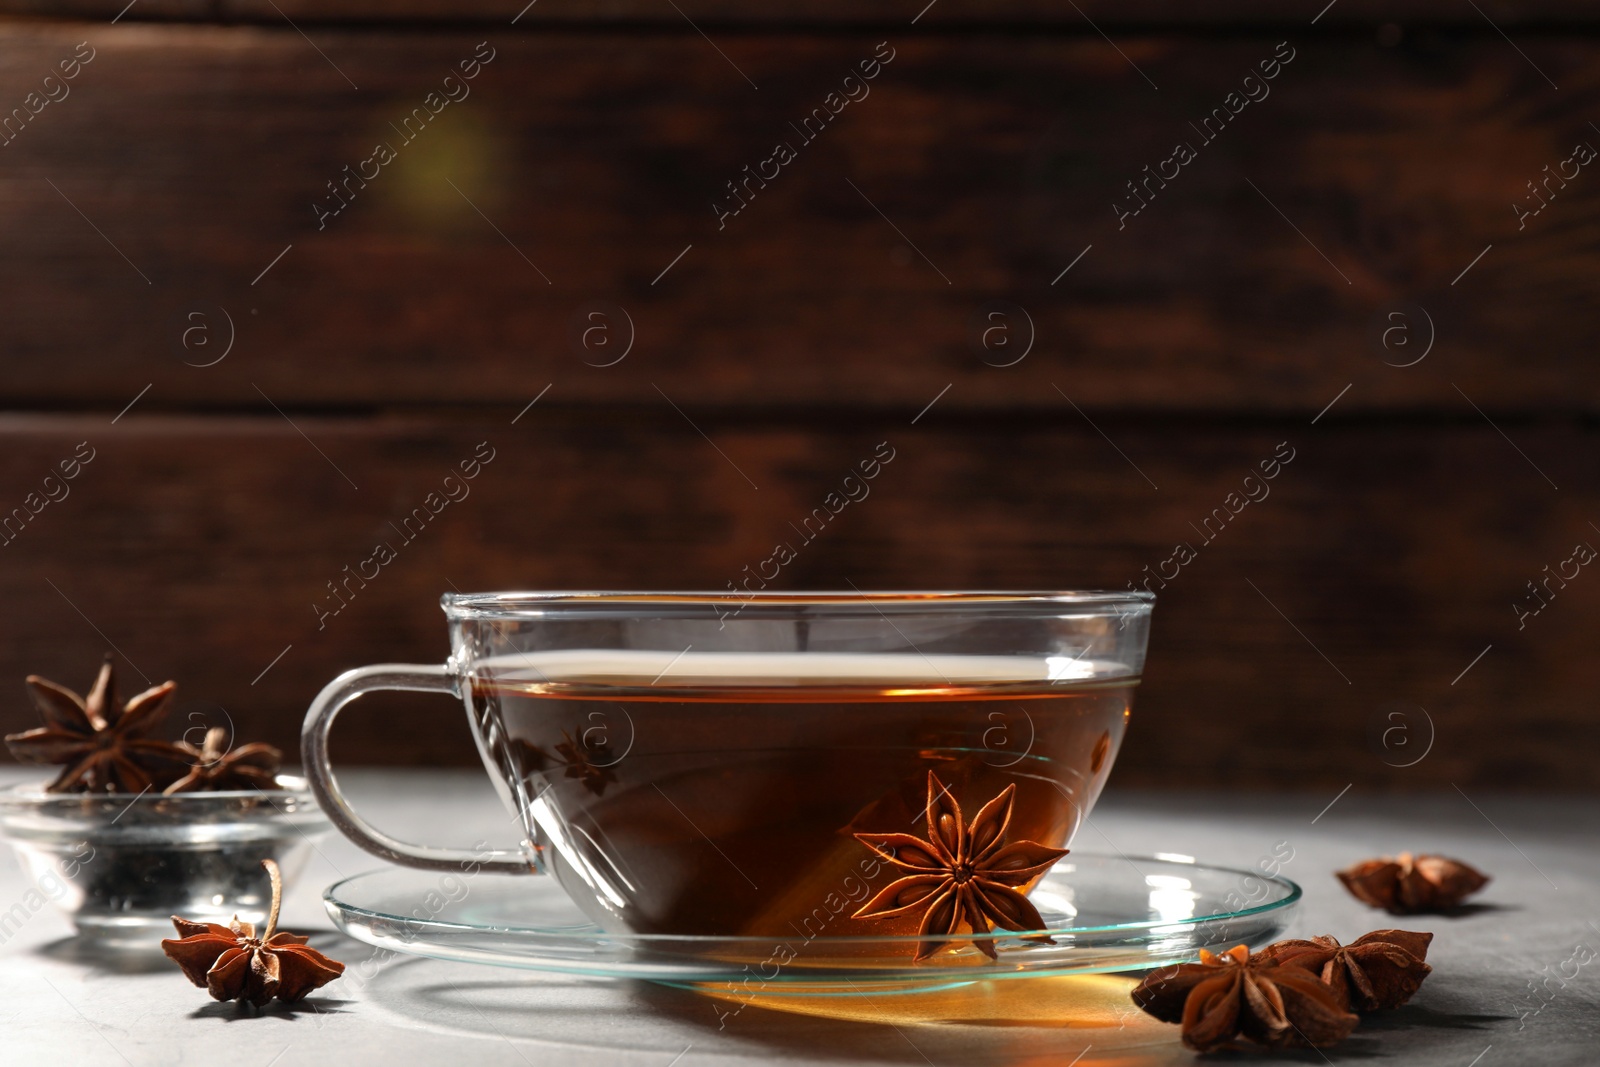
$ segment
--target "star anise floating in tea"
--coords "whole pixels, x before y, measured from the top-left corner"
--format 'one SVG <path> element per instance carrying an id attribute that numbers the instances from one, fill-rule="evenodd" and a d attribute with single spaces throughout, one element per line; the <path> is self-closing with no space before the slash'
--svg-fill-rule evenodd
<path id="1" fill-rule="evenodd" d="M 565 777 L 579 779 L 584 787 L 597 796 L 602 796 L 607 785 L 616 781 L 616 774 L 613 768 L 615 760 L 605 742 L 590 742 L 585 733 L 575 740 L 565 730 L 562 736 L 566 739 L 554 747 L 565 764 Z"/>
<path id="2" fill-rule="evenodd" d="M 1337 873 L 1337 877 L 1354 896 L 1372 906 L 1382 908 L 1393 914 L 1448 911 L 1458 906 L 1464 898 L 1482 888 L 1491 879 L 1469 865 L 1443 856 L 1402 853 L 1398 857 L 1367 860 Z"/>
<path id="3" fill-rule="evenodd" d="M 1392 929 L 1373 931 L 1344 946 L 1330 936 L 1276 942 L 1251 958 L 1257 962 L 1273 960 L 1284 966 L 1300 967 L 1316 975 L 1333 990 L 1344 1006 L 1362 1012 L 1391 1009 L 1403 1005 L 1414 995 L 1433 968 L 1424 961 L 1433 934 Z"/>
<path id="4" fill-rule="evenodd" d="M 612 756 L 609 746 L 604 742 L 591 741 L 585 731 L 575 740 L 569 731 L 562 731 L 564 740 L 553 747 L 560 759 L 554 759 L 543 749 L 520 738 L 511 741 L 508 748 L 514 757 L 517 777 L 525 779 L 534 774 L 545 774 L 554 767 L 564 768 L 564 777 L 578 780 L 586 790 L 601 797 L 607 787 L 618 779 L 614 766 L 619 760 Z"/>
<path id="5" fill-rule="evenodd" d="M 220 726 L 208 729 L 201 749 L 191 756 L 193 763 L 187 774 L 164 789 L 165 794 L 197 791 L 278 790 L 277 775 L 283 753 L 276 747 L 262 743 L 251 743 L 232 750 L 228 746 L 228 729 Z"/>
<path id="6" fill-rule="evenodd" d="M 954 939 L 963 923 L 974 937 L 970 941 L 992 959 L 997 957 L 992 939 L 983 936 L 997 929 L 1034 932 L 1044 926 L 1040 913 L 1019 889 L 1042 874 L 1069 851 L 1027 840 L 1006 843 L 1016 786 L 1010 785 L 981 808 L 969 827 L 958 802 L 930 770 L 928 776 L 927 841 L 906 833 L 855 833 L 855 837 L 896 867 L 910 872 L 884 888 L 854 913 L 853 918 L 882 919 L 923 912 L 917 935 L 923 939 L 914 958 L 925 959 Z M 1037 935 L 1026 940 L 1053 944 L 1049 936 Z"/>
<path id="7" fill-rule="evenodd" d="M 174 916 L 172 921 L 181 938 L 161 941 L 163 952 L 177 963 L 193 984 L 206 989 L 218 1001 L 239 1000 L 259 1006 L 275 998 L 284 1002 L 295 1002 L 341 975 L 345 966 L 310 947 L 306 936 L 276 931 L 282 896 L 281 874 L 272 860 L 263 860 L 272 888 L 271 910 L 264 930 L 258 937 L 254 924 L 235 919 L 228 926 L 212 923 L 198 923 Z"/>
<path id="8" fill-rule="evenodd" d="M 176 684 L 170 681 L 144 691 L 123 705 L 119 704 L 112 662 L 108 655 L 89 694 L 85 697 L 34 674 L 25 679 L 46 724 L 42 727 L 4 737 L 14 757 L 27 762 L 64 765 L 62 770 L 46 788 L 47 792 L 142 793 L 148 789 L 163 787 L 184 775 L 191 768 L 192 750 L 169 742 L 148 739 L 146 735 L 161 721 Z"/>
<path id="9" fill-rule="evenodd" d="M 1239 945 L 1217 955 L 1202 949 L 1199 963 L 1170 966 L 1151 972 L 1131 993 L 1138 1007 L 1165 1022 L 1181 1023 L 1183 1044 L 1198 1052 L 1211 1052 L 1241 1038 L 1272 1047 L 1308 1046 L 1322 1048 L 1348 1037 L 1360 1020 L 1342 1005 L 1337 994 L 1314 974 L 1301 967 L 1286 966 L 1273 959 L 1252 958 L 1246 946 Z"/>

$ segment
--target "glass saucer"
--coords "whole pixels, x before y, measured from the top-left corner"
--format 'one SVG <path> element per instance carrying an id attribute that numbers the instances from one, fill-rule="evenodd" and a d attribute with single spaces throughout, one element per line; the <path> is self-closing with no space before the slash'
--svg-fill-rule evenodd
<path id="1" fill-rule="evenodd" d="M 945 988 L 978 980 L 1102 973 L 1142 969 L 1193 959 L 1201 947 L 1266 944 L 1283 931 L 1302 894 L 1295 882 L 1256 871 L 1207 866 L 1182 856 L 1130 857 L 1073 853 L 1056 865 L 1031 894 L 1054 945 L 1023 941 L 1007 931 L 989 935 L 999 957 L 993 961 L 963 938 L 920 964 L 913 961 L 918 937 L 697 936 L 605 933 L 584 916 L 552 878 L 441 874 L 395 867 L 369 872 L 336 882 L 324 892 L 324 905 L 337 927 L 356 939 L 383 949 L 434 958 L 585 976 L 658 981 L 741 996 L 907 992 Z"/>

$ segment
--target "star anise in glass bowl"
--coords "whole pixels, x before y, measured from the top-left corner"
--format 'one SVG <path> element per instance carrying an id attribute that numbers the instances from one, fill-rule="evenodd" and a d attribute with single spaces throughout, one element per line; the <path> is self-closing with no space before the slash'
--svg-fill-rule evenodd
<path id="1" fill-rule="evenodd" d="M 234 748 L 229 745 L 229 729 L 219 726 L 208 729 L 201 749 L 192 753 L 192 764 L 187 774 L 163 789 L 165 794 L 201 791 L 260 790 L 279 790 L 278 773 L 282 755 L 276 747 L 262 743 L 253 743 Z"/>
<path id="2" fill-rule="evenodd" d="M 19 902 L 31 917 L 52 902 L 70 915 L 79 933 L 104 945 L 154 947 L 173 913 L 225 922 L 235 914 L 252 923 L 266 918 L 268 902 L 260 883 L 260 861 L 271 858 L 289 878 L 298 872 L 317 835 L 331 829 L 302 778 L 276 774 L 276 751 L 249 744 L 228 750 L 223 735 L 212 731 L 204 748 L 150 738 L 175 687 L 169 681 L 121 705 L 117 699 L 114 673 L 108 660 L 85 698 L 36 676 L 27 681 L 46 725 L 6 738 L 19 758 L 65 765 L 53 780 L 0 789 L 0 835 L 9 840 L 34 883 Z M 162 794 L 181 785 L 186 791 Z"/>
<path id="3" fill-rule="evenodd" d="M 62 771 L 45 788 L 47 792 L 140 793 L 152 788 L 162 788 L 183 776 L 192 764 L 192 751 L 183 746 L 146 737 L 164 717 L 176 683 L 169 681 L 140 693 L 123 705 L 119 703 L 112 659 L 107 656 L 87 697 L 34 674 L 25 680 L 46 725 L 4 737 L 14 757 L 27 762 L 62 765 Z"/>

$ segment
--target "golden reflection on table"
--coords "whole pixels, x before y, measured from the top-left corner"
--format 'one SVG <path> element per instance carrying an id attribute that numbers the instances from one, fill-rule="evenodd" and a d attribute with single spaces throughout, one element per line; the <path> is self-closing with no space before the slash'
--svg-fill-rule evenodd
<path id="1" fill-rule="evenodd" d="M 742 1004 L 745 1010 L 760 1009 L 849 1022 L 915 1028 L 902 1032 L 914 1046 L 937 1040 L 936 1027 L 993 1027 L 999 1029 L 989 1062 L 1020 1065 L 1039 1064 L 1061 1067 L 1085 1049 L 1092 1048 L 1095 1065 L 1142 1063 L 1134 1050 L 1177 1043 L 1178 1028 L 1160 1022 L 1138 1010 L 1128 996 L 1137 979 L 1113 975 L 1080 975 L 982 981 L 940 990 L 917 992 L 898 992 L 877 987 L 853 995 L 811 996 L 800 994 L 766 993 L 754 1000 L 705 988 L 705 995 Z M 1063 1047 L 1061 1030 L 1082 1038 L 1082 1044 Z M 1058 1031 L 1053 1035 L 1040 1034 L 1042 1030 Z M 1131 1055 L 1106 1057 L 1124 1051 Z"/>

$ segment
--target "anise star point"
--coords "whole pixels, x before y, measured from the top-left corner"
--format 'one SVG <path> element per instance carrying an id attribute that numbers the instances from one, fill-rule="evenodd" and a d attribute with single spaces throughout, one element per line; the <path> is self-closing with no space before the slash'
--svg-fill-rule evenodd
<path id="1" fill-rule="evenodd" d="M 923 911 L 918 930 L 920 943 L 914 959 L 921 962 L 955 939 L 962 924 L 968 927 L 971 943 L 992 959 L 998 958 L 991 933 L 996 929 L 1024 932 L 1042 930 L 1043 918 L 1021 890 L 1069 852 L 1028 840 L 1005 843 L 1014 804 L 1015 784 L 1009 786 L 983 806 L 968 826 L 954 796 L 930 770 L 928 775 L 927 840 L 905 833 L 855 833 L 856 837 L 889 863 L 908 872 L 873 896 L 851 916 L 860 919 L 886 919 Z M 1035 934 L 1024 939 L 1053 944 L 1047 935 Z"/>

